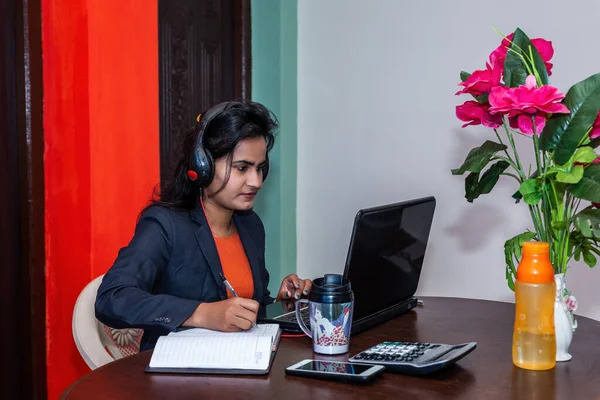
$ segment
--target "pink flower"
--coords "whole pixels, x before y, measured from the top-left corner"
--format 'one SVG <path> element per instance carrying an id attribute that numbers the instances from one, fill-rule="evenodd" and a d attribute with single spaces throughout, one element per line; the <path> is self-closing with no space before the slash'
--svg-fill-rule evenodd
<path id="1" fill-rule="evenodd" d="M 573 312 L 577 310 L 578 306 L 578 303 L 576 299 L 573 295 L 567 295 L 569 296 L 565 296 L 563 300 L 567 308 L 567 311 Z"/>
<path id="2" fill-rule="evenodd" d="M 547 85 L 536 87 L 536 80 L 533 75 L 529 75 L 526 80 L 526 84 L 515 88 L 510 88 L 503 86 L 494 87 L 491 91 L 490 96 L 490 113 L 498 113 L 507 114 L 512 117 L 523 113 L 534 114 L 537 112 L 543 112 L 548 114 L 559 113 L 568 113 L 570 112 L 566 106 L 560 102 L 566 95 L 559 92 L 557 88 Z"/>
<path id="3" fill-rule="evenodd" d="M 466 101 L 465 103 L 456 107 L 456 116 L 461 120 L 467 122 L 466 124 L 462 125 L 463 128 L 469 125 L 479 125 L 481 124 L 487 127 L 493 128 L 497 128 L 502 125 L 502 115 L 491 115 L 489 112 L 489 103 L 482 104 L 476 101 Z"/>
<path id="4" fill-rule="evenodd" d="M 536 80 L 533 75 L 529 75 L 526 80 L 526 84 L 515 88 L 510 88 L 503 86 L 497 86 L 492 88 L 489 97 L 490 106 L 489 111 L 492 114 L 508 115 L 512 127 L 518 127 L 524 134 L 533 134 L 533 128 L 532 117 L 535 117 L 536 133 L 540 134 L 545 124 L 548 114 L 563 113 L 570 113 L 569 109 L 560 102 L 566 95 L 562 93 L 559 93 L 557 88 L 547 85 L 536 87 Z"/>
<path id="5" fill-rule="evenodd" d="M 456 95 L 466 93 L 478 96 L 490 92 L 491 88 L 500 84 L 501 70 L 493 70 L 489 63 L 486 63 L 486 70 L 476 70 L 463 82 L 459 83 L 459 86 L 463 86 L 464 88 L 456 93 Z"/>
<path id="6" fill-rule="evenodd" d="M 554 53 L 552 42 L 546 40 L 542 38 L 531 39 L 532 44 L 536 49 L 540 55 L 546 67 L 548 76 L 551 76 L 552 74 L 551 70 L 553 66 L 553 64 L 549 62 L 552 58 Z"/>
<path id="7" fill-rule="evenodd" d="M 534 134 L 534 129 L 532 115 L 526 114 L 520 114 L 514 117 L 509 117 L 509 125 L 514 129 L 518 129 L 522 132 L 526 134 Z M 535 124 L 535 132 L 539 135 L 545 126 L 546 117 L 540 114 L 534 114 Z"/>
<path id="8" fill-rule="evenodd" d="M 492 52 L 489 57 L 493 70 L 499 70 L 499 74 L 503 74 L 504 64 L 510 43 L 509 39 L 511 42 L 515 34 L 511 33 L 507 38 L 502 41 L 501 45 Z M 547 70 L 548 76 L 551 76 L 551 71 L 553 64 L 549 62 L 554 53 L 552 42 L 541 38 L 531 39 L 531 44 L 535 47 L 545 64 Z"/>
<path id="9" fill-rule="evenodd" d="M 600 113 L 598 113 L 594 122 L 591 130 L 589 136 L 590 139 L 594 139 L 600 136 Z"/>

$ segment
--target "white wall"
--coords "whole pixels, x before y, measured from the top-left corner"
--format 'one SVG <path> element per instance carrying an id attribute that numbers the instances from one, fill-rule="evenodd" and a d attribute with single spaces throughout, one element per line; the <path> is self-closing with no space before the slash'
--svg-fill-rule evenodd
<path id="1" fill-rule="evenodd" d="M 495 136 L 492 130 L 480 127 L 460 128 L 461 122 L 455 118 L 455 106 L 467 100 L 467 96 L 455 96 L 460 72 L 484 68 L 488 55 L 501 41 L 493 26 L 507 34 L 519 26 L 532 38 L 540 36 L 553 41 L 555 51 L 552 83 L 565 93 L 570 85 L 600 70 L 600 55 L 597 51 L 600 32 L 597 27 L 600 3 L 592 0 L 575 2 L 506 0 L 501 3 L 477 0 L 448 1 L 356 0 L 298 0 L 298 189 L 297 214 L 298 271 L 301 276 L 316 277 L 326 272 L 342 272 L 354 215 L 359 208 L 430 195 L 437 197 L 437 207 L 418 294 L 437 295 L 513 301 L 513 293 L 508 289 L 504 276 L 503 242 L 531 226 L 529 215 L 524 204 L 515 205 L 510 197 L 517 188 L 516 182 L 503 177 L 492 193 L 469 204 L 464 198 L 464 177 L 451 176 L 450 169 L 459 166 L 470 149 Z M 600 270 L 591 270 L 583 264 L 574 263 L 567 276 L 568 284 L 580 302 L 580 313 L 600 320 L 600 301 L 595 289 L 600 285 Z M 531 154 L 527 140 L 520 140 L 521 154 Z"/>

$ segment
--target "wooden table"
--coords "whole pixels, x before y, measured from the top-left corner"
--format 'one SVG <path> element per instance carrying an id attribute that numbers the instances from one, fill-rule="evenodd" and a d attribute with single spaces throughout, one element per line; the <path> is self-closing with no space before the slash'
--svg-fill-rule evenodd
<path id="1" fill-rule="evenodd" d="M 600 322 L 580 317 L 571 347 L 572 361 L 558 364 L 554 370 L 540 372 L 523 370 L 513 366 L 511 356 L 511 347 L 514 312 L 514 304 L 477 300 L 424 297 L 424 305 L 395 319 L 352 337 L 350 353 L 342 356 L 321 356 L 312 353 L 310 338 L 282 338 L 271 372 L 265 376 L 167 375 L 143 373 L 152 353 L 146 352 L 111 363 L 91 372 L 74 383 L 60 397 L 68 400 L 120 399 L 275 399 L 279 400 L 294 399 L 316 400 L 357 398 L 436 399 L 556 399 L 579 400 L 600 398 Z M 388 373 L 368 384 L 352 384 L 298 377 L 285 376 L 284 368 L 306 358 L 333 360 L 344 360 L 363 349 L 387 340 L 435 342 L 452 344 L 473 341 L 478 342 L 478 348 L 452 368 L 430 377 L 418 377 Z"/>

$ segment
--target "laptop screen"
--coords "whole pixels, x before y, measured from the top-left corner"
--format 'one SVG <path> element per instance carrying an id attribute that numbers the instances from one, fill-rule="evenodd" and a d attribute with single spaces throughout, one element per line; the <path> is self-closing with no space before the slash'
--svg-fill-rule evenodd
<path id="1" fill-rule="evenodd" d="M 354 313 L 353 320 L 359 320 L 412 297 L 416 291 L 424 258 L 435 207 L 435 198 L 430 197 L 421 199 L 362 210 L 357 213 L 344 274 L 350 280 L 355 298 Z"/>

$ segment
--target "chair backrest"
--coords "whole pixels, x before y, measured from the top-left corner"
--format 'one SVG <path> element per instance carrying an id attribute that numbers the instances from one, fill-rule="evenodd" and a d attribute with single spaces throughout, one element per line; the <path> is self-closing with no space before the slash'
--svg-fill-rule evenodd
<path id="1" fill-rule="evenodd" d="M 86 363 L 92 370 L 117 359 L 138 353 L 143 333 L 143 329 L 114 329 L 103 324 L 95 318 L 95 302 L 98 290 L 104 274 L 92 280 L 81 292 L 74 307 L 72 325 L 73 337 L 78 350 Z"/>

